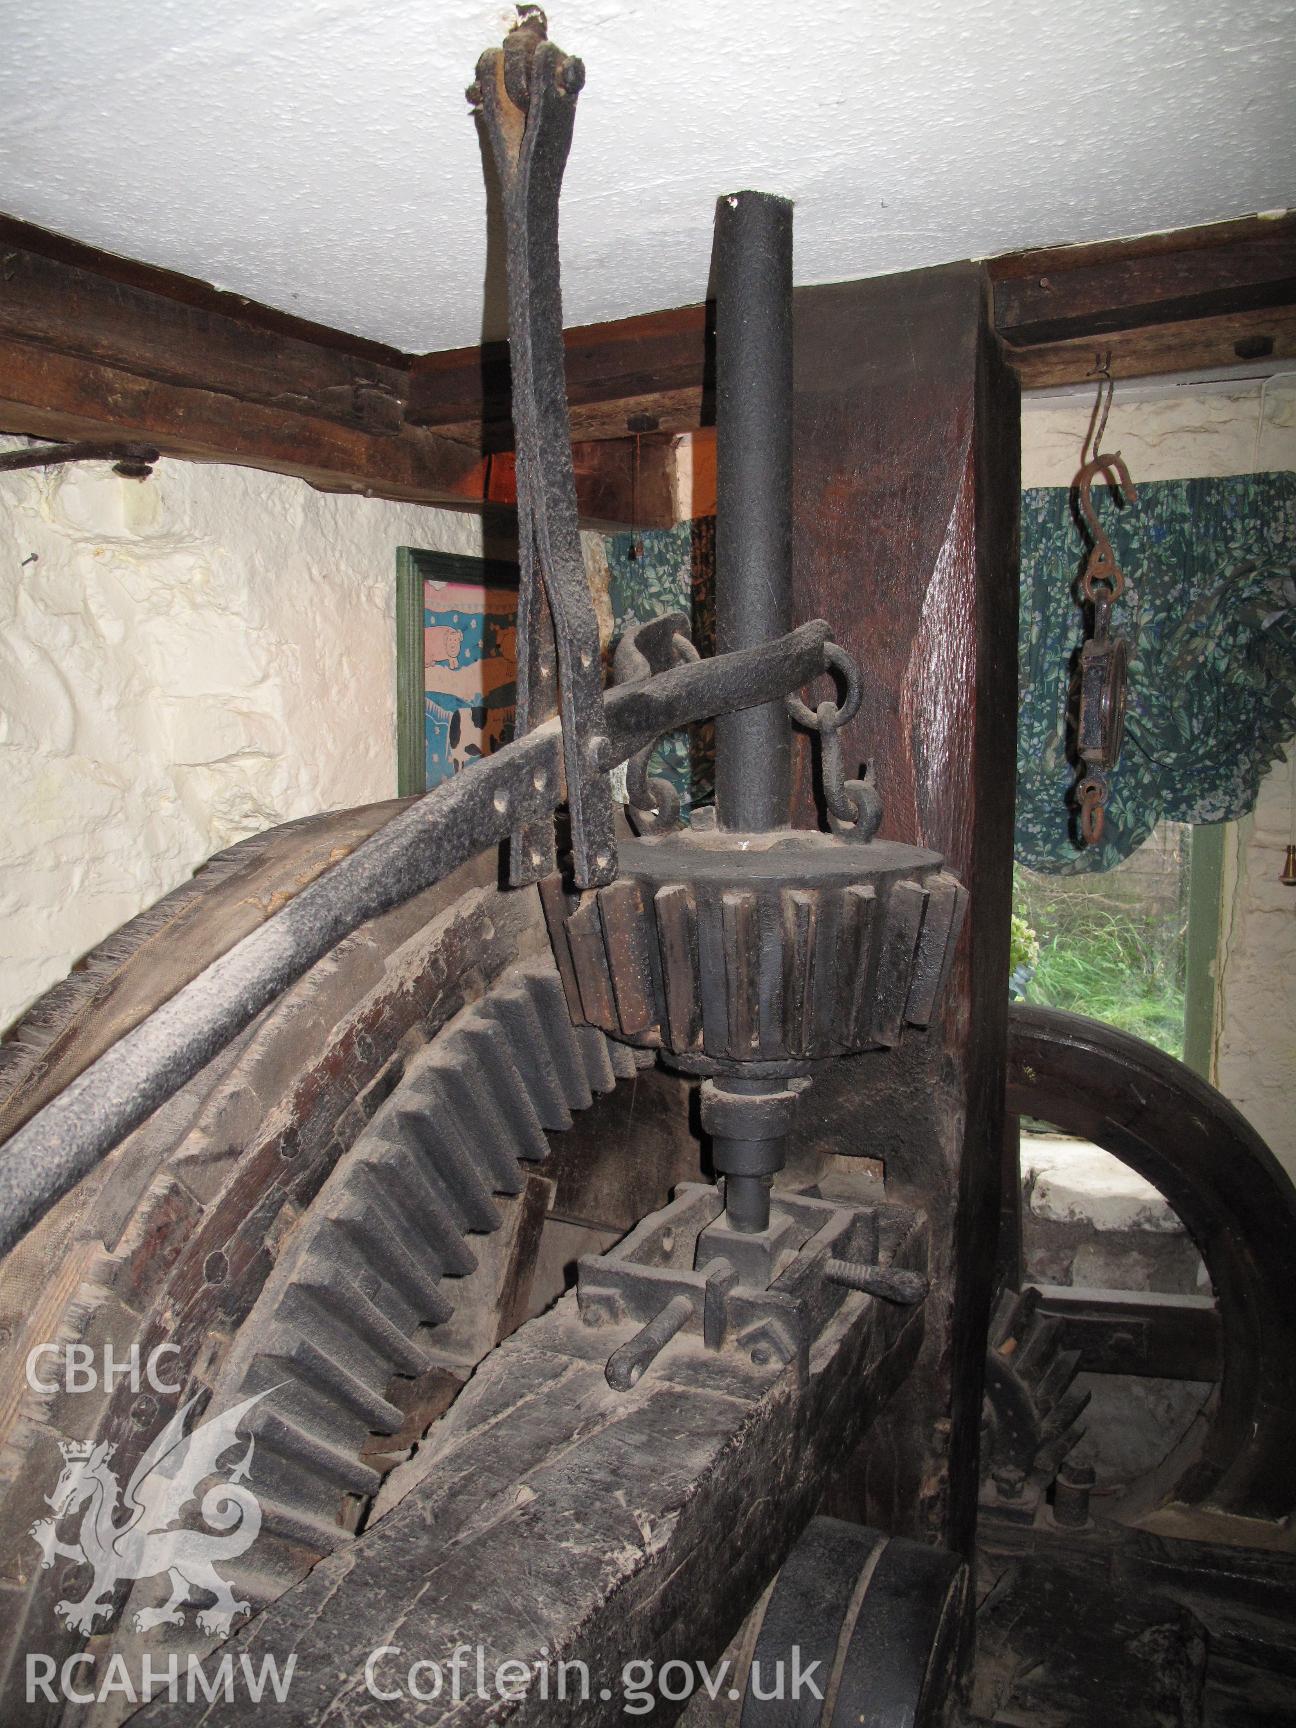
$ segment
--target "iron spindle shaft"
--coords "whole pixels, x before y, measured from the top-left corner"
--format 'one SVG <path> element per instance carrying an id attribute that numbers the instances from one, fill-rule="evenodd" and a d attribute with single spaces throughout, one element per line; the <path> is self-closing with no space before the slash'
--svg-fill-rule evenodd
<path id="1" fill-rule="evenodd" d="M 745 190 L 719 199 L 716 219 L 717 651 L 762 643 L 787 631 L 791 614 L 792 352 L 792 203 L 777 196 Z M 791 778 L 791 727 L 783 702 L 773 702 L 724 719 L 716 725 L 716 809 L 720 828 L 755 833 L 788 825 Z"/>
<path id="2" fill-rule="evenodd" d="M 791 613 L 792 349 L 792 204 L 787 198 L 745 190 L 718 199 L 716 221 L 717 649 L 760 643 L 786 631 Z M 791 781 L 791 728 L 785 705 L 776 701 L 716 723 L 716 809 L 719 828 L 741 832 L 762 832 L 788 825 Z M 770 1171 L 785 1162 L 786 1138 L 758 1143 L 717 1135 L 713 1142 L 714 1164 L 726 1177 L 727 1216 L 733 1229 L 758 1234 L 770 1226 Z"/>

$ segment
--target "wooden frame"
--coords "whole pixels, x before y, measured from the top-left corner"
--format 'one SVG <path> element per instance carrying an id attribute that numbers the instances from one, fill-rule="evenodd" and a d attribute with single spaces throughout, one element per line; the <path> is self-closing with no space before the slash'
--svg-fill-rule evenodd
<path id="1" fill-rule="evenodd" d="M 1192 826 L 1190 841 L 1188 906 L 1184 998 L 1184 1063 L 1203 1079 L 1213 1085 L 1214 1045 L 1218 995 L 1216 964 L 1220 930 L 1226 834 L 1233 832 L 1234 824 L 1215 823 Z"/>
<path id="2" fill-rule="evenodd" d="M 991 261 L 995 330 L 1023 389 L 1062 385 L 1094 377 L 1096 361 L 1110 356 L 1111 375 L 1118 378 L 1230 367 L 1296 355 L 1296 217 L 1258 217 L 1134 239 L 1019 253 Z"/>

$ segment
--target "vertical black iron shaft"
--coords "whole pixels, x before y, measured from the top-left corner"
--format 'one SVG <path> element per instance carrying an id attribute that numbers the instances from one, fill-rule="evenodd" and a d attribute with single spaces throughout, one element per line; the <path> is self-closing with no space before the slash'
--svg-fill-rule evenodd
<path id="1" fill-rule="evenodd" d="M 719 199 L 716 214 L 717 648 L 721 652 L 760 644 L 791 628 L 792 356 L 792 205 L 788 199 L 745 190 Z M 716 720 L 716 811 L 720 829 L 760 833 L 788 825 L 791 784 L 791 729 L 784 703 L 775 702 Z M 771 1172 L 786 1160 L 786 1136 L 757 1141 L 716 1134 L 712 1147 L 714 1167 L 724 1175 L 729 1226 L 745 1233 L 759 1233 L 769 1226 Z"/>
<path id="2" fill-rule="evenodd" d="M 792 205 L 788 199 L 746 190 L 719 199 L 716 218 L 717 650 L 723 652 L 762 643 L 791 629 L 792 349 Z M 716 810 L 721 829 L 755 832 L 788 825 L 791 772 L 791 724 L 781 701 L 716 720 Z"/>

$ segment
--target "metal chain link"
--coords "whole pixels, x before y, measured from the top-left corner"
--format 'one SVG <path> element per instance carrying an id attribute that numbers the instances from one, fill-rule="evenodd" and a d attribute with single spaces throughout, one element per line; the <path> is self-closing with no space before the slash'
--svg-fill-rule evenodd
<path id="1" fill-rule="evenodd" d="M 805 729 L 818 732 L 820 742 L 820 767 L 824 800 L 831 824 L 836 830 L 856 828 L 864 815 L 860 799 L 848 788 L 861 786 L 860 782 L 846 780 L 843 763 L 841 732 L 859 710 L 862 688 L 859 670 L 852 658 L 836 642 L 825 643 L 825 670 L 838 672 L 845 683 L 845 698 L 840 704 L 827 698 L 813 710 L 795 693 L 786 698 L 787 711 L 794 722 Z"/>
<path id="2" fill-rule="evenodd" d="M 787 711 L 795 723 L 809 730 L 820 729 L 824 710 L 829 709 L 832 713 L 831 724 L 838 729 L 851 721 L 859 708 L 862 692 L 859 670 L 852 659 L 840 645 L 830 640 L 824 646 L 825 669 L 839 671 L 846 685 L 846 700 L 840 707 L 831 701 L 822 702 L 814 713 L 794 692 L 786 698 Z"/>
<path id="3" fill-rule="evenodd" d="M 1104 808 L 1108 793 L 1108 783 L 1105 775 L 1093 772 L 1080 782 L 1076 790 L 1079 806 L 1078 822 L 1081 837 L 1084 845 L 1096 845 L 1101 842 L 1104 829 Z"/>

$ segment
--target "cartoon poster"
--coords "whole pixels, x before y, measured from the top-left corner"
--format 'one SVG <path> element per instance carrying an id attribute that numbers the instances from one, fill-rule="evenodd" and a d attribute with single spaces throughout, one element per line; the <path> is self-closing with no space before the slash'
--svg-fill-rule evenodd
<path id="1" fill-rule="evenodd" d="M 516 589 L 428 579 L 424 583 L 424 719 L 426 785 L 429 789 L 512 739 L 516 699 L 516 624 L 518 597 Z"/>

